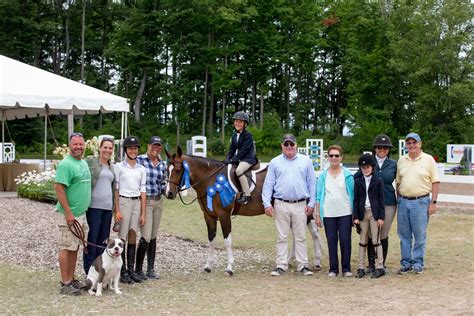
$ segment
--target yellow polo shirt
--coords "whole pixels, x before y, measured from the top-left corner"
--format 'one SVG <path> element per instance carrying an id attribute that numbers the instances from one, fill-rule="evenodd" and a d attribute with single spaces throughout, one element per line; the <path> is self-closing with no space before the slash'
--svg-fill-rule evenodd
<path id="1" fill-rule="evenodd" d="M 399 192 L 402 196 L 411 197 L 416 197 L 428 194 L 432 191 L 432 183 L 440 182 L 440 180 L 436 163 L 432 156 L 422 152 L 414 161 L 409 158 L 408 154 L 401 157 L 397 163 L 397 169 L 396 182 L 399 187 Z"/>

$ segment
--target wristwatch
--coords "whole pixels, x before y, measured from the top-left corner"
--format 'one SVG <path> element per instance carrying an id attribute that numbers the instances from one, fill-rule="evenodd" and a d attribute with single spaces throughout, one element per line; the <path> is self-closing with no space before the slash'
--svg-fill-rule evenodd
<path id="1" fill-rule="evenodd" d="M 436 204 L 437 202 L 438 201 L 434 200 L 433 199 L 432 204 Z"/>

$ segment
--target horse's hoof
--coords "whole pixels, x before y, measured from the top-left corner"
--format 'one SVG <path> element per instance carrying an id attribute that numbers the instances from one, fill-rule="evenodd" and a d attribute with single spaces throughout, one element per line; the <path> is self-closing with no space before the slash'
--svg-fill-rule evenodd
<path id="1" fill-rule="evenodd" d="M 204 270 L 205 272 L 210 273 L 211 271 L 211 269 L 209 267 L 205 267 Z"/>
<path id="2" fill-rule="evenodd" d="M 234 271 L 232 270 L 226 270 L 225 273 L 229 276 L 233 276 L 234 275 Z"/>

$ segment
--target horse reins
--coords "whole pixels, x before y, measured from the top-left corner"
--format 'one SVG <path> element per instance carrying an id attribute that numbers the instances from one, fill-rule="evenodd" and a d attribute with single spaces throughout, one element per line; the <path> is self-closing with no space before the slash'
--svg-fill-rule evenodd
<path id="1" fill-rule="evenodd" d="M 74 218 L 73 224 L 69 225 L 68 223 L 68 227 L 72 234 L 81 241 L 83 245 L 84 253 L 88 253 L 87 247 L 88 245 L 99 248 L 105 249 L 106 247 L 98 245 L 88 242 L 85 238 L 85 234 L 82 225 L 75 219 Z"/>

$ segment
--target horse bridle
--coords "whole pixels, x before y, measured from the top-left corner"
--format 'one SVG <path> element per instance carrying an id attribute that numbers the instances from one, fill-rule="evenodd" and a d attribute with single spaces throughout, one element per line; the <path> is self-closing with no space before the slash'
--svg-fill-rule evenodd
<path id="1" fill-rule="evenodd" d="M 201 200 L 205 197 L 205 195 L 200 197 L 201 196 L 198 196 L 189 203 L 185 203 L 182 197 L 181 192 L 186 190 L 190 188 L 193 188 L 198 185 L 212 177 L 216 174 L 226 166 L 226 164 L 225 164 L 215 169 L 211 174 L 192 185 L 188 188 L 182 189 L 179 184 L 169 180 L 165 180 L 168 182 L 175 185 L 176 186 L 176 190 L 180 198 L 181 202 L 185 205 L 190 205 L 195 201 L 198 199 Z M 183 161 L 176 161 L 174 162 L 169 162 L 174 166 L 175 164 L 179 164 L 183 165 Z M 182 174 L 179 182 L 181 182 L 181 180 L 184 175 L 184 170 L 183 172 L 183 176 Z"/>

